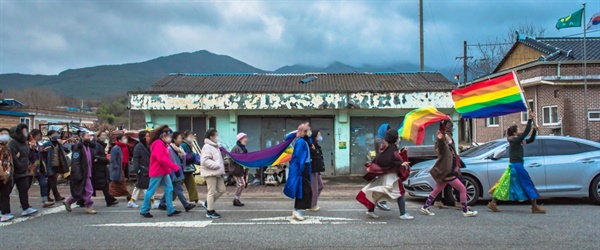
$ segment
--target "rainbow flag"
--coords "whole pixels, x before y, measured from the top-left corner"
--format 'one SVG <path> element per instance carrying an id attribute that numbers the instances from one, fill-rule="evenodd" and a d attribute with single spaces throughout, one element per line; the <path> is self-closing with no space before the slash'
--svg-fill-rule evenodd
<path id="1" fill-rule="evenodd" d="M 402 124 L 398 132 L 401 138 L 412 142 L 419 146 L 423 142 L 424 138 L 425 131 L 425 127 L 434 123 L 444 120 L 448 120 L 451 118 L 449 116 L 439 111 L 432 106 L 416 109 L 410 112 L 405 116 Z"/>
<path id="2" fill-rule="evenodd" d="M 452 96 L 457 112 L 461 114 L 463 118 L 483 118 L 506 115 L 508 114 L 527 111 L 525 99 L 522 93 L 521 88 L 517 82 L 516 76 L 513 72 L 491 79 L 473 84 L 461 89 L 452 90 Z"/>
<path id="3" fill-rule="evenodd" d="M 291 134 L 288 134 L 285 141 L 274 146 L 270 148 L 265 149 L 253 152 L 238 154 L 228 152 L 225 148 L 221 147 L 220 150 L 225 153 L 229 155 L 234 161 L 243 166 L 247 168 L 257 168 L 273 166 L 288 162 L 290 162 L 293 151 L 291 144 L 295 138 L 295 133 Z"/>

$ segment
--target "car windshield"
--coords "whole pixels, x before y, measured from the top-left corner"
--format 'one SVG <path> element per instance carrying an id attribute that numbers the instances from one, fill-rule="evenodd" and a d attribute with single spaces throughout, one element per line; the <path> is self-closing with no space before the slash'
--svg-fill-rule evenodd
<path id="1" fill-rule="evenodd" d="M 475 147 L 465 151 L 461 153 L 460 154 L 461 157 L 478 157 L 489 152 L 493 149 L 506 143 L 502 140 L 497 140 L 495 141 L 489 142 L 480 146 Z"/>

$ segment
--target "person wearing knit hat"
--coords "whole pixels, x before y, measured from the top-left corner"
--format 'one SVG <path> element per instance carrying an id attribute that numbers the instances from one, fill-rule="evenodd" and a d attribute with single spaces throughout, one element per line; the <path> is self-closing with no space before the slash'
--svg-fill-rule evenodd
<path id="1" fill-rule="evenodd" d="M 245 173 L 245 169 L 241 165 L 234 161 L 232 161 L 230 165 L 230 173 L 233 176 L 236 183 L 236 190 L 234 195 L 233 206 L 241 207 L 245 205 L 239 200 L 244 187 L 245 187 L 246 182 L 244 177 Z M 243 133 L 239 133 L 236 137 L 236 145 L 232 148 L 231 153 L 239 154 L 248 152 L 246 148 L 247 138 L 247 134 Z"/>

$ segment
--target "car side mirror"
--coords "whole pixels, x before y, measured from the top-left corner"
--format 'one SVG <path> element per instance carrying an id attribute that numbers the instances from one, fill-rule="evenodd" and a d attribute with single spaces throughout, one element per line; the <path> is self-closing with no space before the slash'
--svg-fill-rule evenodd
<path id="1" fill-rule="evenodd" d="M 497 160 L 501 158 L 506 152 L 506 148 L 501 148 L 503 149 L 499 149 L 495 151 L 494 152 L 491 157 L 492 160 Z"/>

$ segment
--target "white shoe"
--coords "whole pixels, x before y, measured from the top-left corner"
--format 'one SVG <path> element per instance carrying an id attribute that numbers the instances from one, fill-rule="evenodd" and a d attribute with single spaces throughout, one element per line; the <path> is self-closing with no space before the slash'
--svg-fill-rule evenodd
<path id="1" fill-rule="evenodd" d="M 429 208 L 421 208 L 420 210 L 423 214 L 431 216 L 432 216 L 436 215 L 432 212 L 431 212 Z"/>
<path id="2" fill-rule="evenodd" d="M 414 218 L 414 217 L 407 213 L 403 215 L 402 215 L 399 217 L 401 221 L 402 220 L 413 220 Z"/>
<path id="3" fill-rule="evenodd" d="M 316 212 L 320 210 L 321 208 L 319 206 L 315 206 L 313 207 L 312 207 L 306 210 L 313 212 Z"/>
<path id="4" fill-rule="evenodd" d="M 31 207 L 27 209 L 22 212 L 21 216 L 28 216 L 34 214 L 38 212 L 37 210 Z"/>
<path id="5" fill-rule="evenodd" d="M 127 204 L 127 208 L 139 208 L 139 204 L 138 206 L 135 202 L 132 201 L 129 201 Z"/>
<path id="6" fill-rule="evenodd" d="M 378 219 L 379 217 L 379 215 L 378 215 L 374 212 L 367 211 L 366 214 L 368 216 L 373 219 Z"/>
<path id="7" fill-rule="evenodd" d="M 160 204 L 160 201 L 156 201 L 156 200 L 152 203 L 151 208 L 154 209 L 158 209 Z"/>
<path id="8" fill-rule="evenodd" d="M 469 211 L 471 210 L 468 211 L 463 213 L 463 216 L 466 217 L 473 217 L 477 216 L 478 212 L 476 211 Z"/>
<path id="9" fill-rule="evenodd" d="M 4 214 L 0 216 L 0 222 L 7 222 L 15 218 L 14 217 L 12 214 Z"/>
<path id="10" fill-rule="evenodd" d="M 305 219 L 301 213 L 300 211 L 296 210 L 294 210 L 292 214 L 292 218 L 298 221 L 301 221 L 305 220 Z"/>

